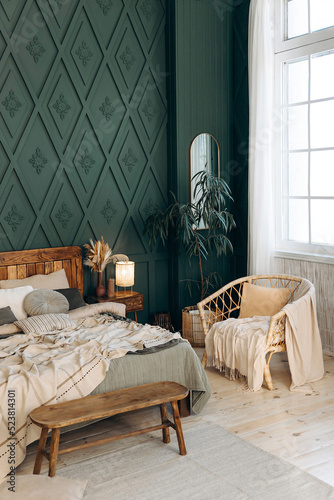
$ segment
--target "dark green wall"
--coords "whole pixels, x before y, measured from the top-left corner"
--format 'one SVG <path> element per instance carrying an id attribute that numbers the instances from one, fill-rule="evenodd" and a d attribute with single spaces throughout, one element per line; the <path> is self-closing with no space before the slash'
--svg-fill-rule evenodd
<path id="1" fill-rule="evenodd" d="M 247 245 L 248 223 L 248 156 L 249 134 L 249 109 L 248 86 L 248 24 L 249 6 L 250 0 L 238 0 L 233 11 L 233 162 L 230 169 L 233 180 L 233 187 L 235 203 L 234 206 L 234 212 L 236 223 L 234 246 L 235 266 L 236 266 L 235 277 L 247 276 Z"/>
<path id="2" fill-rule="evenodd" d="M 116 252 L 126 252 L 136 263 L 135 289 L 144 293 L 145 311 L 138 316 L 140 321 L 150 320 L 154 311 L 171 309 L 175 325 L 180 326 L 182 307 L 197 303 L 198 296 L 189 297 L 179 280 L 197 277 L 195 264 L 190 269 L 181 257 L 172 252 L 168 269 L 168 250 L 151 251 L 143 234 L 143 222 L 154 206 L 167 204 L 169 188 L 183 201 L 188 201 L 190 184 L 189 161 L 189 145 L 198 133 L 207 132 L 215 136 L 220 146 L 222 174 L 233 190 L 235 202 L 231 207 L 237 222 L 237 229 L 232 236 L 235 250 L 233 257 L 212 258 L 205 266 L 205 271 L 218 270 L 226 281 L 246 273 L 247 231 L 247 154 L 248 122 L 247 79 L 247 29 L 249 0 L 169 0 L 113 0 L 0 0 L 0 250 L 84 244 L 90 238 L 104 237 Z M 86 269 L 84 278 L 86 291 L 93 291 L 97 277 Z M 108 267 L 106 278 L 113 274 L 113 265 Z"/>
<path id="3" fill-rule="evenodd" d="M 174 78 L 171 88 L 171 141 L 173 150 L 171 184 L 180 201 L 188 202 L 190 193 L 190 179 L 189 150 L 191 142 L 197 134 L 205 132 L 212 134 L 217 140 L 220 148 L 222 176 L 230 183 L 230 168 L 232 157 L 232 114 L 233 108 L 232 67 L 232 31 L 233 9 L 229 9 L 222 15 L 215 2 L 203 0 L 174 0 L 169 11 L 172 40 L 172 48 L 171 61 Z M 180 324 L 182 307 L 195 304 L 199 299 L 198 293 L 190 297 L 180 280 L 188 278 L 198 278 L 196 262 L 189 268 L 183 256 L 172 254 L 171 281 L 173 285 L 171 301 L 173 310 L 174 323 Z M 218 270 L 226 283 L 234 275 L 233 258 L 229 255 L 217 259 L 213 257 L 204 265 L 206 274 L 213 270 Z"/>
<path id="4" fill-rule="evenodd" d="M 145 322 L 156 309 L 168 309 L 168 256 L 166 252 L 151 253 L 143 233 L 143 222 L 154 206 L 165 203 L 167 198 L 167 130 L 165 1 L 159 0 L 0 0 L 0 250 L 4 251 L 67 245 L 82 245 L 91 238 L 99 239 L 102 235 L 115 251 L 128 254 L 136 263 L 135 289 L 145 294 L 145 311 L 138 316 Z M 86 268 L 84 279 L 86 291 L 91 291 L 96 285 L 96 276 L 89 273 Z M 108 276 L 113 273 L 112 264 L 108 269 Z"/>

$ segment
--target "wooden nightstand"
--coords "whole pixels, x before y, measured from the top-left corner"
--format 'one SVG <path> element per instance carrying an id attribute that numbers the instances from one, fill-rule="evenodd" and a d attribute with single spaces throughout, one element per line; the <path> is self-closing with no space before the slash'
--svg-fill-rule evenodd
<path id="1" fill-rule="evenodd" d="M 135 321 L 137 321 L 137 311 L 141 311 L 144 309 L 143 304 L 143 294 L 133 291 L 124 290 L 115 292 L 114 296 L 112 297 L 105 296 L 101 297 L 91 296 L 87 297 L 86 302 L 88 303 L 97 302 L 101 303 L 102 302 L 114 302 L 121 303 L 126 305 L 126 313 L 134 312 L 135 317 Z"/>

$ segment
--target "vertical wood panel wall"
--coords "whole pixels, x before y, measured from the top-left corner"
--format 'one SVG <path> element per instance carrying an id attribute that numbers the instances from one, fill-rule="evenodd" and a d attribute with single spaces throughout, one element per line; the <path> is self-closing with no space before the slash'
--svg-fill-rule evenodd
<path id="1" fill-rule="evenodd" d="M 323 349 L 328 352 L 334 354 L 334 295 L 333 291 L 334 275 L 334 266 L 331 264 L 311 262 L 302 260 L 275 258 L 275 266 L 277 271 L 284 274 L 289 274 L 304 277 L 310 281 L 315 285 L 317 305 L 317 314 Z"/>
<path id="2" fill-rule="evenodd" d="M 5 251 L 71 245 L 82 245 L 90 239 L 104 238 L 116 252 L 127 253 L 136 263 L 135 289 L 145 294 L 145 311 L 139 315 L 144 322 L 157 307 L 168 309 L 167 253 L 163 252 L 152 253 L 143 232 L 144 220 L 156 204 L 165 204 L 167 199 L 167 120 L 165 36 L 165 0 L 0 0 L 0 251 Z M 96 276 L 85 271 L 85 289 L 90 292 L 96 285 Z M 162 273 L 158 289 L 156 272 Z M 108 275 L 113 273 L 113 266 L 108 266 Z"/>
<path id="3" fill-rule="evenodd" d="M 249 108 L 248 85 L 248 21 L 250 0 L 239 0 L 238 2 L 234 2 L 235 6 L 233 10 L 233 161 L 230 166 L 231 177 L 233 178 L 234 211 L 236 226 L 234 244 L 235 270 L 235 277 L 247 276 L 247 252 L 248 230 L 248 163 L 249 141 Z"/>
<path id="4" fill-rule="evenodd" d="M 174 163 L 171 175 L 171 187 L 181 202 L 189 201 L 190 187 L 189 149 L 192 140 L 199 134 L 204 132 L 212 134 L 219 143 L 221 158 L 221 172 L 225 179 L 230 182 L 230 163 L 232 152 L 231 128 L 232 112 L 232 23 L 233 9 L 227 9 L 223 16 L 218 8 L 219 2 L 210 2 L 203 0 L 173 0 L 171 12 L 171 33 L 174 38 L 173 54 L 171 58 L 174 66 L 172 71 L 175 75 L 174 85 L 175 89 L 171 112 L 173 127 L 171 134 L 174 138 Z M 190 298 L 181 280 L 188 278 L 198 278 L 196 263 L 189 267 L 185 258 L 174 253 L 172 257 L 173 284 L 172 295 L 174 315 L 180 321 L 182 307 L 194 304 L 200 299 L 197 292 Z M 215 270 L 219 271 L 227 282 L 231 274 L 231 257 L 210 258 L 205 266 L 205 273 Z"/>

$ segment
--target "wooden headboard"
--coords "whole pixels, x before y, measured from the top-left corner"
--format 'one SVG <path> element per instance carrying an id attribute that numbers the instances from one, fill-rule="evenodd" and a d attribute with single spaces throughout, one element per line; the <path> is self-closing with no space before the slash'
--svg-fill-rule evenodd
<path id="1" fill-rule="evenodd" d="M 83 279 L 82 252 L 81 248 L 77 246 L 64 247 L 37 249 L 7 252 L 0 252 L 0 280 L 15 279 L 22 279 L 37 274 L 48 274 L 56 270 L 64 269 L 71 288 L 78 288 L 83 296 Z"/>

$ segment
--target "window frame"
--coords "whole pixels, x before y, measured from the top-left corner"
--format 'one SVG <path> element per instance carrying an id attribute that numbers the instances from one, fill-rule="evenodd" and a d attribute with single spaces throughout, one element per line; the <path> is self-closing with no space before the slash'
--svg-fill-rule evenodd
<path id="1" fill-rule="evenodd" d="M 275 107 L 275 115 L 279 117 L 278 125 L 274 124 L 275 139 L 274 144 L 274 172 L 273 179 L 275 183 L 275 256 L 293 258 L 307 257 L 317 261 L 324 261 L 333 263 L 334 257 L 334 245 L 330 245 L 311 243 L 303 243 L 283 238 L 284 212 L 284 199 L 285 195 L 283 181 L 285 171 L 284 166 L 283 138 L 284 130 L 284 103 L 283 99 L 284 71 L 284 63 L 315 54 L 334 49 L 334 27 L 328 28 L 305 35 L 285 40 L 285 11 L 288 0 L 283 0 L 275 3 L 275 77 L 274 81 Z M 309 189 L 307 199 L 309 204 L 312 198 L 310 194 L 310 168 L 308 168 L 308 177 Z M 308 154 L 310 154 L 310 144 L 308 144 Z M 312 213 L 309 207 L 309 216 Z"/>
<path id="2" fill-rule="evenodd" d="M 287 0 L 275 1 L 275 54 L 308 45 L 312 45 L 318 42 L 334 38 L 334 26 L 309 33 L 288 39 L 285 38 L 285 11 L 287 3 Z"/>

